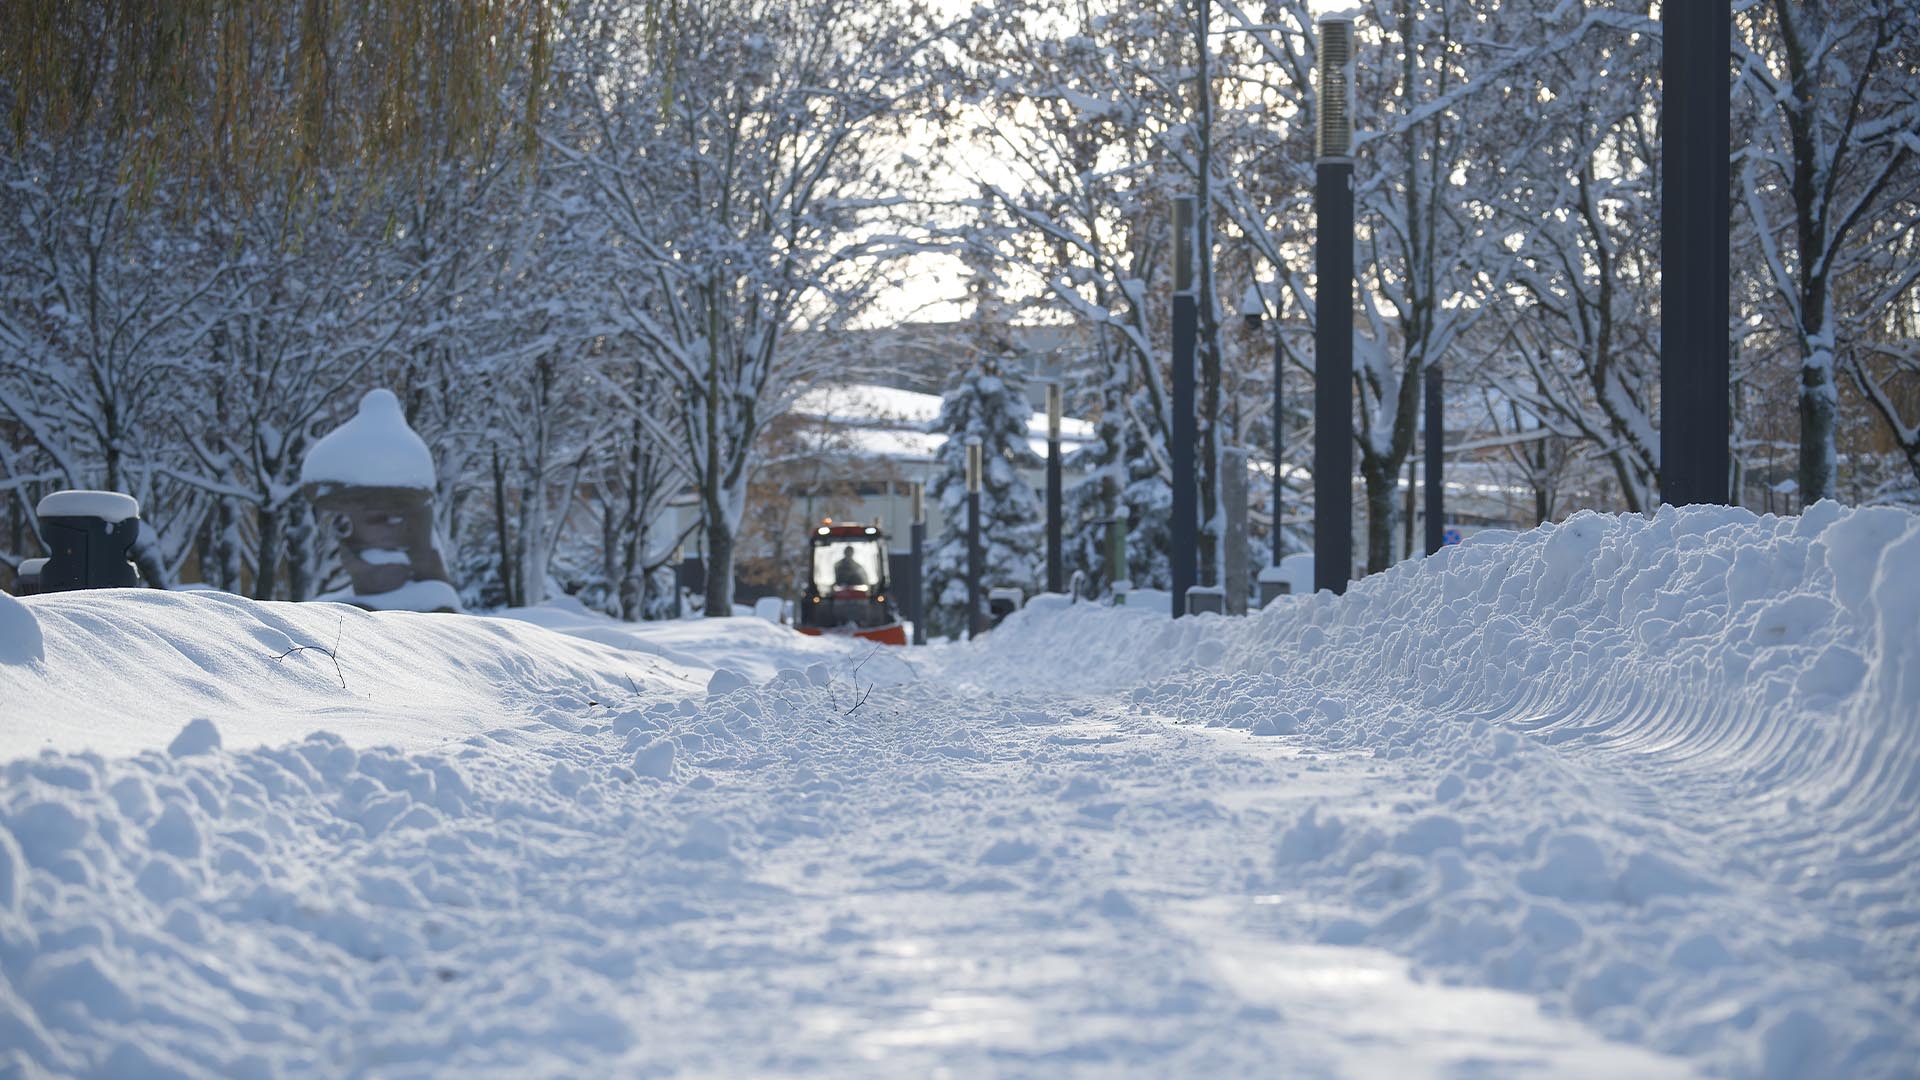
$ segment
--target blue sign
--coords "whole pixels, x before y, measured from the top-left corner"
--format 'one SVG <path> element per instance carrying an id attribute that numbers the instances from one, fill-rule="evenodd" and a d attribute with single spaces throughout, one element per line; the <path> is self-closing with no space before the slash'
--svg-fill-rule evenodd
<path id="1" fill-rule="evenodd" d="M 1443 533 L 1443 544 L 1448 546 L 1457 545 L 1462 542 L 1463 537 L 1458 527 L 1447 527 Z"/>

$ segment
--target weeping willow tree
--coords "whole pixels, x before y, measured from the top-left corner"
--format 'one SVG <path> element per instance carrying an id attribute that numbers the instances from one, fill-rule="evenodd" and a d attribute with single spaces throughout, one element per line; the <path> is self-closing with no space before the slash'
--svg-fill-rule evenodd
<path id="1" fill-rule="evenodd" d="M 546 84 L 557 0 L 88 0 L 6 0 L 0 24 L 0 104 L 8 113 L 15 147 L 33 138 L 91 137 L 117 147 L 125 180 L 140 198 L 164 175 L 245 198 L 266 187 L 303 187 L 325 169 L 344 166 L 405 174 L 457 156 L 490 151 L 504 135 L 533 146 L 533 124 Z M 682 0 L 634 0 L 635 15 L 653 36 L 670 41 Z"/>

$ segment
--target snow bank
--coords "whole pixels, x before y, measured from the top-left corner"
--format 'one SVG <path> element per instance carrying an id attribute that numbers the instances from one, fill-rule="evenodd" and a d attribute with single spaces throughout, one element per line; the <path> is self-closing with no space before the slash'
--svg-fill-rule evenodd
<path id="1" fill-rule="evenodd" d="M 499 619 L 393 614 L 152 591 L 72 593 L 0 602 L 0 642 L 27 624 L 42 641 L 1 666 L 0 856 L 0 1074 L 232 1075 L 481 1072 L 496 1074 L 889 1075 L 1092 1072 L 1146 1075 L 1566 1075 L 1908 1076 L 1920 1054 L 1919 594 L 1920 526 L 1909 514 L 1821 507 L 1784 521 L 1713 509 L 1574 521 L 1520 536 L 1482 537 L 1332 596 L 1289 597 L 1250 619 L 1180 619 L 1041 598 L 978 643 L 918 651 L 803 637 L 753 617 L 634 627 L 555 607 Z"/>
<path id="2" fill-rule="evenodd" d="M 345 605 L 261 603 L 214 591 L 98 590 L 0 601 L 0 761 L 49 750 L 125 754 L 164 747 L 191 719 L 212 718 L 231 749 L 287 742 L 323 727 L 354 745 L 386 744 L 411 750 L 439 746 L 510 722 L 514 713 L 553 694 L 583 702 L 598 689 L 704 685 L 704 672 L 512 621 L 367 611 Z"/>
<path id="3" fill-rule="evenodd" d="M 627 623 L 587 609 L 568 596 L 538 607 L 506 610 L 500 617 L 538 626 L 565 635 L 657 657 L 687 670 L 732 669 L 759 683 L 774 678 L 780 671 L 871 656 L 870 673 L 896 680 L 909 672 L 901 652 L 846 638 L 808 636 L 754 615 L 741 615 L 726 619 L 699 618 L 648 623 Z"/>
<path id="4" fill-rule="evenodd" d="M 44 655 L 43 637 L 36 618 L 26 605 L 9 594 L 0 591 L 0 667 L 25 665 L 42 660 Z"/>
<path id="5" fill-rule="evenodd" d="M 1826 502 L 1793 519 L 1722 508 L 1664 509 L 1651 519 L 1588 514 L 1522 535 L 1488 534 L 1357 584 L 1347 597 L 1287 597 L 1247 620 L 1142 618 L 1123 609 L 1050 606 L 1017 615 L 947 668 L 985 687 L 1043 678 L 1085 689 L 1130 687 L 1135 708 L 1194 724 L 1240 729 L 1313 754 L 1360 755 L 1396 776 L 1402 791 L 1385 806 L 1324 799 L 1275 838 L 1268 873 L 1315 889 L 1329 905 L 1300 926 L 1327 943 L 1385 945 L 1448 977 L 1532 992 L 1611 1035 L 1702 1058 L 1730 1071 L 1771 1076 L 1900 1075 L 1920 1056 L 1920 596 L 1920 521 L 1890 507 L 1850 511 Z"/>
<path id="6" fill-rule="evenodd" d="M 0 600 L 0 619 L 26 612 L 45 633 L 44 657 L 0 669 L 0 759 L 0 818 L 0 1075 L 160 1076 L 442 1074 L 473 1066 L 490 1075 L 621 1075 L 613 1064 L 645 1047 L 658 1063 L 670 1033 L 698 1028 L 715 973 L 787 955 L 772 944 L 729 959 L 725 936 L 780 892 L 742 877 L 741 855 L 821 832 L 841 801 L 821 776 L 872 773 L 871 749 L 824 720 L 848 715 L 864 650 L 809 642 L 810 663 L 752 689 L 739 674 L 682 668 L 658 650 L 623 650 L 508 619 L 376 613 L 330 604 L 263 604 L 221 594 L 123 590 Z M 690 1065 L 757 1042 L 771 1017 L 749 1001 L 725 1015 L 732 1026 L 671 1044 Z M 768 624 L 752 618 L 673 626 L 676 649 L 749 653 Z M 759 934 L 791 933 L 795 916 L 781 910 Z M 687 939 L 685 926 L 710 915 L 714 939 Z M 677 972 L 679 989 L 654 996 L 655 976 Z M 914 756 L 932 763 L 951 760 L 926 746 Z"/>
<path id="7" fill-rule="evenodd" d="M 423 440 L 407 423 L 397 397 L 388 389 L 373 389 L 363 396 L 355 416 L 314 444 L 302 462 L 301 485 L 322 484 L 433 489 L 436 480 L 432 455 Z"/>
<path id="8" fill-rule="evenodd" d="M 323 595 L 315 599 L 325 602 L 344 602 L 375 611 L 458 613 L 462 607 L 458 594 L 451 584 L 444 580 L 411 580 L 396 588 L 383 592 L 363 595 L 349 589 Z"/>

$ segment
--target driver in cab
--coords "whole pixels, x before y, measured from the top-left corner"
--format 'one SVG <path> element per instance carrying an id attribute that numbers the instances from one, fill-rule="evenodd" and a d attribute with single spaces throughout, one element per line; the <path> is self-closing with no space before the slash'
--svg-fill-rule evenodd
<path id="1" fill-rule="evenodd" d="M 844 548 L 841 558 L 834 564 L 834 580 L 836 588 L 854 588 L 867 586 L 869 582 L 866 573 L 856 558 L 854 546 L 849 545 Z"/>

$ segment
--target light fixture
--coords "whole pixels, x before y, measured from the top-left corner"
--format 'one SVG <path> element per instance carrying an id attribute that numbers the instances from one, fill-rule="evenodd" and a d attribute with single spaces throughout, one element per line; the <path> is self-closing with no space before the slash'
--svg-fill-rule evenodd
<path id="1" fill-rule="evenodd" d="M 1354 69 L 1354 21 L 1350 16 L 1326 15 L 1317 20 L 1319 32 L 1319 50 L 1318 65 L 1320 78 L 1316 157 L 1322 160 L 1351 158 L 1353 133 L 1352 92 Z"/>

